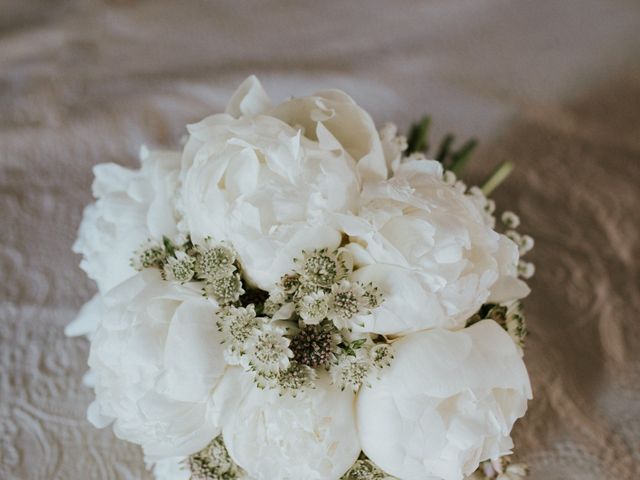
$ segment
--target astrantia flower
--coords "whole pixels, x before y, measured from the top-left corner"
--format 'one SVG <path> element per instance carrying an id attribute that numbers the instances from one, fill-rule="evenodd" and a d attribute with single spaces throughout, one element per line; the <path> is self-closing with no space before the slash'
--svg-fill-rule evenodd
<path id="1" fill-rule="evenodd" d="M 528 376 L 519 350 L 506 332 L 493 321 L 485 320 L 465 329 L 454 332 L 438 329 L 415 333 L 401 339 L 393 344 L 395 358 L 389 367 L 379 372 L 379 379 L 370 377 L 371 387 L 363 387 L 359 392 L 357 404 L 358 429 L 364 452 L 377 465 L 390 474 L 402 478 L 441 478 L 447 480 L 458 480 L 474 471 L 482 460 L 503 455 L 510 451 L 512 444 L 509 434 L 515 421 L 524 414 L 531 392 Z"/>
<path id="2" fill-rule="evenodd" d="M 88 411 L 89 420 L 99 428 L 113 422 L 114 432 L 118 437 L 141 445 L 147 455 L 154 457 L 191 454 L 203 448 L 219 432 L 218 411 L 212 400 L 212 392 L 225 371 L 222 338 L 216 327 L 216 305 L 201 296 L 197 287 L 190 284 L 176 285 L 162 280 L 158 270 L 145 270 L 111 291 L 104 300 L 108 308 L 104 312 L 92 340 L 89 363 L 95 382 L 95 399 Z"/>
<path id="3" fill-rule="evenodd" d="M 319 480 L 337 480 L 352 466 L 360 451 L 354 416 L 354 394 L 348 390 L 340 391 L 329 384 L 325 374 L 321 374 L 316 381 L 316 387 L 296 396 L 282 395 L 276 390 L 255 388 L 251 376 L 235 367 L 226 374 L 218 394 L 232 404 L 223 420 L 223 437 L 228 451 L 234 461 L 251 477 L 257 480 L 292 479 Z"/>
<path id="4" fill-rule="evenodd" d="M 94 167 L 95 178 L 92 189 L 96 202 L 86 207 L 73 250 L 83 256 L 80 267 L 96 282 L 101 293 L 105 293 L 113 287 L 136 273 L 135 263 L 140 259 L 135 253 L 145 241 L 156 246 L 162 245 L 163 236 L 174 237 L 177 219 L 174 206 L 180 160 L 180 153 L 150 152 L 143 148 L 141 152 L 141 170 L 131 170 L 115 164 L 101 164 Z M 149 256 L 146 261 L 152 262 Z"/>
<path id="5" fill-rule="evenodd" d="M 347 280 L 342 280 L 331 287 L 331 292 L 328 297 L 328 317 L 337 327 L 342 329 L 351 327 L 354 320 L 360 316 L 368 314 L 374 308 L 378 306 L 380 300 L 375 288 L 371 285 L 364 286 L 358 282 L 351 282 Z"/>
<path id="6" fill-rule="evenodd" d="M 161 268 L 165 261 L 168 254 L 163 245 L 152 241 L 148 240 L 139 248 L 135 251 L 131 260 L 131 266 L 136 270 L 141 271 L 147 268 Z"/>
<path id="7" fill-rule="evenodd" d="M 498 234 L 486 223 L 484 214 L 473 199 L 443 181 L 442 167 L 437 161 L 409 160 L 399 166 L 394 177 L 389 180 L 367 185 L 363 193 L 359 216 L 337 215 L 338 220 L 353 241 L 346 248 L 352 253 L 357 265 L 361 267 L 354 272 L 353 279 L 365 283 L 373 282 L 378 288 L 385 302 L 373 311 L 371 316 L 358 320 L 365 323 L 364 330 L 384 334 L 398 335 L 435 327 L 459 328 L 490 296 L 520 298 L 528 293 L 527 287 L 513 275 L 518 255 L 517 248 L 505 237 Z"/>
<path id="8" fill-rule="evenodd" d="M 387 475 L 368 459 L 359 459 L 354 464 L 349 471 L 345 475 L 342 480 L 394 480 Z"/>
<path id="9" fill-rule="evenodd" d="M 296 361 L 292 361 L 287 368 L 270 377 L 267 381 L 269 386 L 276 389 L 280 395 L 288 395 L 295 397 L 299 394 L 304 392 L 308 389 L 315 388 L 315 381 L 317 378 L 317 374 L 315 370 L 309 366 Z"/>
<path id="10" fill-rule="evenodd" d="M 222 437 L 218 436 L 209 443 L 205 448 L 198 452 L 189 456 L 186 460 L 187 465 L 191 474 L 190 480 L 232 480 L 241 478 L 242 474 L 229 455 L 224 444 Z"/>
<path id="11" fill-rule="evenodd" d="M 318 290 L 305 295 L 298 303 L 298 313 L 305 323 L 309 325 L 316 325 L 326 318 L 329 312 L 329 296 L 324 290 Z"/>
<path id="12" fill-rule="evenodd" d="M 212 281 L 223 277 L 227 277 L 232 275 L 236 268 L 234 264 L 236 260 L 236 255 L 234 250 L 230 247 L 222 243 L 214 244 L 210 239 L 206 239 L 202 245 L 195 246 L 196 258 L 195 269 L 199 276 L 206 281 Z"/>
<path id="13" fill-rule="evenodd" d="M 313 96 L 289 100 L 273 108 L 256 78 L 251 76 L 237 91 L 224 114 L 214 115 L 189 128 L 190 137 L 185 147 L 182 166 L 183 193 L 181 207 L 186 229 L 196 243 L 207 237 L 229 241 L 237 251 L 244 275 L 254 286 L 270 291 L 283 274 L 293 269 L 293 261 L 303 250 L 334 249 L 341 243 L 341 233 L 327 222 L 327 213 L 351 211 L 356 205 L 360 187 L 359 178 L 381 179 L 387 176 L 386 162 L 378 134 L 369 116 L 346 95 L 336 91 L 321 92 Z"/>
<path id="14" fill-rule="evenodd" d="M 231 364 L 240 364 L 242 356 L 259 335 L 265 322 L 264 318 L 256 317 L 255 307 L 251 305 L 245 308 L 228 307 L 220 313 L 217 323 L 218 328 L 222 335 L 225 346 L 225 360 Z"/>
<path id="15" fill-rule="evenodd" d="M 380 369 L 390 366 L 393 359 L 394 358 L 393 349 L 391 345 L 383 343 L 374 346 L 370 348 L 370 356 L 373 364 L 375 368 Z"/>
<path id="16" fill-rule="evenodd" d="M 340 342 L 341 338 L 338 332 L 332 324 L 325 324 L 319 325 L 304 325 L 297 334 L 293 337 L 290 347 L 294 354 L 294 358 L 300 363 L 315 368 L 321 366 L 327 366 L 335 360 L 335 354 L 337 351 L 337 346 Z"/>
<path id="17" fill-rule="evenodd" d="M 260 374 L 267 375 L 279 372 L 285 370 L 289 365 L 290 358 L 293 358 L 293 353 L 289 347 L 290 341 L 284 334 L 284 329 L 270 324 L 264 324 L 258 335 L 253 338 L 247 350 L 247 356 L 249 364 L 252 370 Z"/>
<path id="18" fill-rule="evenodd" d="M 326 249 L 315 250 L 311 252 L 303 252 L 303 258 L 299 270 L 301 283 L 311 287 L 330 288 L 332 284 L 341 279 L 348 273 L 344 258 L 338 255 L 337 251 L 332 252 Z"/>
<path id="19" fill-rule="evenodd" d="M 370 374 L 374 369 L 373 361 L 366 348 L 359 348 L 352 354 L 344 354 L 339 357 L 337 363 L 331 367 L 330 371 L 332 382 L 336 387 L 342 390 L 348 388 L 357 392 L 362 384 L 366 382 Z"/>
<path id="20" fill-rule="evenodd" d="M 180 251 L 176 251 L 174 256 L 167 256 L 163 269 L 163 276 L 165 280 L 178 283 L 183 284 L 191 280 L 195 273 L 195 259 L 184 252 Z"/>
<path id="21" fill-rule="evenodd" d="M 214 299 L 221 305 L 227 305 L 238 301 L 240 297 L 245 291 L 242 287 L 242 280 L 239 272 L 234 272 L 228 275 L 219 277 L 206 281 L 204 288 L 205 295 L 206 295 Z"/>

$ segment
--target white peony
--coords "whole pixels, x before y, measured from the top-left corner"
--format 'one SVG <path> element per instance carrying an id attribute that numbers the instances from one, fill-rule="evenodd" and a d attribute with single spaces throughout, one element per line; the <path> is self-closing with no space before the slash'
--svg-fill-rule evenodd
<path id="1" fill-rule="evenodd" d="M 147 240 L 161 242 L 163 235 L 171 237 L 176 234 L 176 220 L 174 204 L 174 197 L 177 186 L 180 157 L 179 153 L 163 152 L 148 152 L 144 147 L 141 151 L 141 169 L 131 170 L 115 164 L 101 164 L 94 167 L 93 195 L 98 200 L 86 207 L 73 250 L 83 256 L 80 266 L 97 284 L 100 292 L 104 293 L 136 273 L 130 264 L 135 251 Z"/>
<path id="2" fill-rule="evenodd" d="M 104 299 L 106 308 L 92 339 L 89 363 L 95 383 L 96 399 L 89 408 L 88 418 L 96 427 L 103 427 L 113 422 L 115 433 L 118 437 L 141 445 L 149 457 L 188 455 L 201 449 L 219 433 L 218 412 L 212 397 L 213 391 L 225 371 L 221 336 L 216 327 L 217 305 L 202 297 L 198 286 L 187 284 L 183 286 L 171 284 L 161 280 L 158 270 L 145 270 L 112 290 Z"/>
<path id="3" fill-rule="evenodd" d="M 378 287 L 385 302 L 362 320 L 365 330 L 382 334 L 401 335 L 429 328 L 443 327 L 455 329 L 463 327 L 468 317 L 475 313 L 490 296 L 492 289 L 501 277 L 504 267 L 499 264 L 506 254 L 515 254 L 517 263 L 517 249 L 509 248 L 513 242 L 496 232 L 485 222 L 484 213 L 471 198 L 443 181 L 443 171 L 440 163 L 426 160 L 409 160 L 398 167 L 393 177 L 386 181 L 365 184 L 358 215 L 334 214 L 335 218 L 349 236 L 352 243 L 346 247 L 353 255 L 359 268 L 354 274 L 353 279 L 365 283 L 371 282 Z M 514 276 L 501 288 L 501 294 L 508 290 L 510 280 L 518 282 L 509 292 L 517 298 L 528 294 L 528 287 Z"/>
<path id="4" fill-rule="evenodd" d="M 256 388 L 251 377 L 239 368 L 229 369 L 215 396 L 226 397 L 228 404 L 223 421 L 223 437 L 230 456 L 248 475 L 257 480 L 337 480 L 347 471 L 358 457 L 360 450 L 354 415 L 354 394 L 347 390 L 341 391 L 330 385 L 326 374 L 321 374 L 316 383 L 316 388 L 308 390 L 293 397 L 288 394 L 281 396 L 274 390 Z"/>
<path id="5" fill-rule="evenodd" d="M 379 379 L 371 378 L 372 387 L 361 389 L 357 403 L 357 416 L 360 439 L 364 452 L 386 472 L 403 480 L 421 480 L 430 479 L 459 480 L 476 469 L 480 461 L 506 454 L 512 447 L 510 432 L 516 419 L 524 415 L 531 390 L 528 375 L 519 350 L 506 332 L 491 320 L 484 320 L 468 328 L 455 332 L 439 329 L 416 333 L 403 338 L 394 343 L 395 357 L 390 366 L 379 373 Z"/>
<path id="6" fill-rule="evenodd" d="M 250 76 L 233 96 L 225 114 L 214 115 L 188 127 L 190 136 L 183 153 L 182 166 L 183 193 L 181 207 L 184 218 L 183 228 L 197 242 L 209 236 L 217 240 L 229 240 L 238 253 L 247 280 L 265 290 L 270 290 L 283 274 L 293 269 L 293 259 L 300 256 L 302 249 L 335 248 L 341 243 L 341 233 L 330 225 L 328 213 L 349 212 L 356 208 L 361 179 L 375 181 L 386 177 L 387 171 L 385 156 L 379 136 L 370 117 L 344 93 L 332 90 L 307 97 L 291 99 L 273 108 L 256 78 Z"/>

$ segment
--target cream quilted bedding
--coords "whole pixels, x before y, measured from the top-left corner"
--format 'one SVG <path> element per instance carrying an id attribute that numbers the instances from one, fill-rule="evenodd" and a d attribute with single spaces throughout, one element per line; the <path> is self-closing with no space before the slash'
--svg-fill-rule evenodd
<path id="1" fill-rule="evenodd" d="M 376 122 L 394 121 L 403 128 L 426 111 L 434 115 L 437 134 L 450 130 L 483 139 L 469 176 L 476 180 L 504 158 L 518 164 L 512 179 L 496 193 L 499 204 L 521 212 L 524 229 L 538 240 L 532 258 L 539 266 L 527 304 L 531 332 L 526 353 L 536 395 L 527 417 L 516 426 L 515 436 L 521 458 L 532 466 L 532 480 L 640 479 L 640 291 L 639 287 L 640 117 L 640 3 L 636 0 L 544 0 L 535 2 L 491 0 L 390 1 L 191 1 L 0 0 L 0 479 L 147 479 L 139 448 L 117 440 L 109 430 L 95 430 L 84 418 L 92 393 L 81 384 L 88 351 L 87 341 L 64 338 L 63 328 L 95 290 L 76 265 L 80 261 L 70 250 L 83 207 L 90 199 L 91 166 L 96 163 L 111 161 L 134 166 L 139 144 L 176 147 L 186 124 L 220 109 L 235 86 L 248 74 L 256 72 L 275 99 L 332 85 L 345 90 L 374 115 Z"/>

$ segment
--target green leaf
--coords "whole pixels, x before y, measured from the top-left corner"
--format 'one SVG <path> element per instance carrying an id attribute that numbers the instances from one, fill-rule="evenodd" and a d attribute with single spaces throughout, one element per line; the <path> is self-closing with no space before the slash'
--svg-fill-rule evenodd
<path id="1" fill-rule="evenodd" d="M 444 164 L 445 160 L 449 157 L 451 147 L 455 138 L 454 135 L 449 133 L 443 139 L 440 143 L 436 157 L 437 161 Z"/>
<path id="2" fill-rule="evenodd" d="M 175 254 L 175 247 L 172 242 L 168 237 L 164 236 L 163 236 L 162 240 L 165 248 L 169 255 L 174 256 Z"/>
<path id="3" fill-rule="evenodd" d="M 421 119 L 421 121 L 412 125 L 410 130 L 407 142 L 408 145 L 407 150 L 407 154 L 418 152 L 426 152 L 429 146 L 428 141 L 428 135 L 431 119 L 428 115 Z"/>

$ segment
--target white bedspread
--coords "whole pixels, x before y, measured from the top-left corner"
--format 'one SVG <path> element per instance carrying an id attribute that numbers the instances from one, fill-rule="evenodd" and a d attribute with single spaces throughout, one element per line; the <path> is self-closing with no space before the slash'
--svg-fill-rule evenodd
<path id="1" fill-rule="evenodd" d="M 640 91 L 640 3 L 636 0 L 560 0 L 518 1 L 488 0 L 394 1 L 194 1 L 0 0 L 0 452 L 0 479 L 148 479 L 138 447 L 117 440 L 109 429 L 95 430 L 84 418 L 92 393 L 81 384 L 89 347 L 85 340 L 64 338 L 63 328 L 95 290 L 77 266 L 79 258 L 70 251 L 83 206 L 90 201 L 91 165 L 111 161 L 134 166 L 140 144 L 176 147 L 187 123 L 221 109 L 235 86 L 247 75 L 255 72 L 275 99 L 332 85 L 345 90 L 372 113 L 377 122 L 394 121 L 403 128 L 426 111 L 434 115 L 436 134 L 451 130 L 483 140 L 468 177 L 476 180 L 503 159 L 517 163 L 515 175 L 495 194 L 500 206 L 520 211 L 525 230 L 538 241 L 532 257 L 539 268 L 527 306 L 531 333 L 525 353 L 536 393 L 528 415 L 514 430 L 520 458 L 532 465 L 531 480 L 640 479 L 640 291 L 639 287 Z"/>

